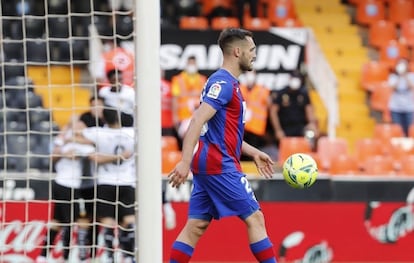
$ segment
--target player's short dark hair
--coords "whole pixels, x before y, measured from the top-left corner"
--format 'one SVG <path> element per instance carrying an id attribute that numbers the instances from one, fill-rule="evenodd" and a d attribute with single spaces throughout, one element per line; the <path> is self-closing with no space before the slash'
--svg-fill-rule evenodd
<path id="1" fill-rule="evenodd" d="M 253 37 L 253 33 L 250 31 L 244 29 L 238 28 L 225 28 L 220 34 L 218 40 L 218 44 L 222 51 L 225 52 L 225 51 L 229 46 L 231 44 L 236 41 L 243 40 L 245 40 L 247 36 L 248 37 Z"/>
<path id="2" fill-rule="evenodd" d="M 119 123 L 119 114 L 120 114 L 119 110 L 113 107 L 106 105 L 105 104 L 103 111 L 103 117 L 106 123 L 110 125 Z"/>
<path id="3" fill-rule="evenodd" d="M 121 71 L 117 69 L 113 69 L 109 71 L 106 73 L 108 79 L 112 78 L 114 76 L 118 76 L 122 74 L 122 71 Z"/>

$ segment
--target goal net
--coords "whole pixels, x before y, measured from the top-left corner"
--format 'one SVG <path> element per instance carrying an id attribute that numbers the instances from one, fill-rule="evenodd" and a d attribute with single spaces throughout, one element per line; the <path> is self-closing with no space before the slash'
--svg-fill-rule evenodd
<path id="1" fill-rule="evenodd" d="M 134 222 L 138 203 L 135 199 L 136 178 L 135 155 L 135 127 L 121 128 L 117 125 L 117 119 L 123 126 L 134 113 L 134 102 L 121 97 L 110 98 L 112 94 L 124 89 L 134 90 L 134 58 L 133 1 L 63 0 L 1 0 L 0 83 L 0 168 L 1 172 L 0 189 L 1 204 L 0 211 L 0 262 L 59 262 L 64 259 L 68 262 L 78 262 L 93 259 L 97 262 L 132 262 L 136 247 Z M 108 119 L 114 111 L 117 117 L 115 121 Z M 112 101 L 123 100 L 121 105 Z M 132 90 L 124 94 L 134 94 Z"/>

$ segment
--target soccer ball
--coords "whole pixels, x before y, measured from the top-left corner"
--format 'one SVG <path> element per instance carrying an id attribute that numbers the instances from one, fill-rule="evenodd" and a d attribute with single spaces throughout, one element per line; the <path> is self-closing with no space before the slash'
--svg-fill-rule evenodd
<path id="1" fill-rule="evenodd" d="M 283 176 L 286 183 L 290 186 L 297 189 L 309 188 L 311 186 L 315 183 L 318 173 L 317 165 L 314 159 L 310 155 L 302 153 L 295 153 L 288 157 L 285 161 L 283 165 Z"/>

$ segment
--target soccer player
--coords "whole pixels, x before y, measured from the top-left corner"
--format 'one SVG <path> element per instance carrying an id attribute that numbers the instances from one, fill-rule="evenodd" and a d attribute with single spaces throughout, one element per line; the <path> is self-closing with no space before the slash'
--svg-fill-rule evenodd
<path id="1" fill-rule="evenodd" d="M 120 110 L 120 122 L 122 126 L 129 127 L 133 126 L 134 120 L 135 94 L 135 89 L 128 85 L 122 84 L 123 72 L 115 69 L 108 72 L 107 75 L 110 85 L 103 87 L 99 90 L 98 95 L 104 99 L 104 103 L 109 106 L 114 107 Z"/>
<path id="2" fill-rule="evenodd" d="M 54 140 L 52 157 L 55 164 L 56 176 L 52 183 L 52 198 L 55 202 L 52 219 L 48 233 L 45 239 L 45 246 L 40 255 L 36 260 L 37 263 L 47 262 L 48 250 L 55 243 L 59 233 L 64 247 L 63 252 L 63 257 L 65 261 L 69 258 L 71 238 L 73 229 L 71 225 L 75 220 L 78 227 L 78 236 L 79 254 L 78 256 L 79 262 L 86 262 L 89 256 L 89 251 L 88 247 L 91 240 L 88 240 L 89 217 L 93 217 L 93 211 L 94 187 L 94 179 L 85 177 L 92 171 L 88 170 L 83 161 L 83 157 L 95 151 L 95 147 L 89 144 L 76 142 L 74 139 L 74 134 L 86 126 L 75 116 Z"/>
<path id="3" fill-rule="evenodd" d="M 263 214 L 248 181 L 241 170 L 240 157 L 242 153 L 253 158 L 260 174 L 267 178 L 271 178 L 273 173 L 273 162 L 267 154 L 243 141 L 245 104 L 239 87 L 238 76 L 244 72 L 253 70 L 253 63 L 256 57 L 256 48 L 251 32 L 241 29 L 229 28 L 222 31 L 219 37 L 218 42 L 223 54 L 223 62 L 222 67 L 210 76 L 201 95 L 201 104 L 192 117 L 189 128 L 183 141 L 182 158 L 170 174 L 170 184 L 174 187 L 179 187 L 187 179 L 191 167 L 194 186 L 189 203 L 188 219 L 184 227 L 173 244 L 169 263 L 186 263 L 190 260 L 197 242 L 207 229 L 212 219 L 217 219 L 230 216 L 237 216 L 246 223 L 251 251 L 260 263 L 275 263 L 276 259 L 272 244 L 268 237 Z"/>
<path id="4" fill-rule="evenodd" d="M 97 217 L 104 229 L 103 234 L 108 255 L 110 262 L 114 262 L 114 246 L 115 230 L 118 226 L 119 231 L 118 240 L 121 248 L 126 251 L 125 256 L 129 262 L 133 262 L 135 241 L 134 235 L 135 225 L 135 160 L 133 155 L 135 142 L 134 133 L 134 128 L 130 127 L 122 127 L 119 117 L 119 109 L 105 107 L 103 111 L 104 120 L 107 126 L 103 127 L 92 127 L 84 129 L 82 132 L 83 137 L 95 144 L 96 152 L 89 156 L 90 160 L 98 165 L 96 173 L 97 181 Z"/>

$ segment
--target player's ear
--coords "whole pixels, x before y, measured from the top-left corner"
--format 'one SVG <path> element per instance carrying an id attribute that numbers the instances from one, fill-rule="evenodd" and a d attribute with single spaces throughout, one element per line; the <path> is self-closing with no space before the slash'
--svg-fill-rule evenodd
<path id="1" fill-rule="evenodd" d="M 241 53 L 241 48 L 238 46 L 237 46 L 233 48 L 233 52 L 235 57 L 240 57 Z"/>

